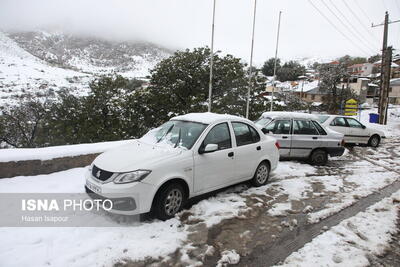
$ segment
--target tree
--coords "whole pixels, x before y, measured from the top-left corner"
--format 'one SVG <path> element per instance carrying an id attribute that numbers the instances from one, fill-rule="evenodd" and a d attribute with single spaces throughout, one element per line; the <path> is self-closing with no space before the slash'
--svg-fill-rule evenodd
<path id="1" fill-rule="evenodd" d="M 204 48 L 196 48 L 192 50 L 178 51 L 172 56 L 161 61 L 151 72 L 150 86 L 149 86 L 146 97 L 148 99 L 147 103 L 146 122 L 151 125 L 158 125 L 173 116 L 193 112 L 202 112 L 207 111 L 208 99 L 209 77 L 209 70 L 210 49 L 206 47 Z M 212 103 L 212 111 L 219 113 L 227 113 L 239 115 L 245 115 L 248 81 L 247 72 L 244 65 L 239 58 L 236 58 L 231 55 L 220 56 L 218 52 L 214 56 Z M 252 99 L 256 99 L 257 91 L 260 87 L 265 88 L 265 85 L 258 86 L 263 82 L 258 80 L 252 95 Z M 251 110 L 255 110 L 252 104 Z"/>
<path id="2" fill-rule="evenodd" d="M 277 79 L 282 82 L 287 81 L 293 81 L 298 80 L 299 75 L 300 76 L 305 75 L 306 69 L 304 66 L 295 61 L 287 61 L 277 72 Z"/>
<path id="3" fill-rule="evenodd" d="M 377 55 L 374 55 L 368 58 L 368 62 L 370 63 L 374 63 L 380 60 L 382 56 L 379 54 L 375 54 Z"/>
<path id="4" fill-rule="evenodd" d="M 367 58 L 361 57 L 352 57 L 348 55 L 345 55 L 345 56 L 338 58 L 338 60 L 339 62 L 347 67 L 356 64 L 360 64 L 365 63 L 367 62 Z"/>
<path id="5" fill-rule="evenodd" d="M 262 73 L 266 76 L 273 76 L 274 72 L 274 70 L 275 58 L 271 58 L 266 61 L 261 69 Z M 279 58 L 277 58 L 276 64 L 276 68 L 278 71 L 281 67 L 281 62 Z"/>
<path id="6" fill-rule="evenodd" d="M 335 65 L 331 64 L 322 64 L 319 69 L 320 75 L 320 90 L 326 93 L 326 97 L 322 99 L 324 103 L 327 107 L 328 112 L 332 114 L 337 114 L 341 103 L 344 99 L 348 98 L 351 93 L 350 89 L 344 88 L 338 88 L 339 84 L 341 83 L 342 79 L 347 79 L 349 76 L 346 65 L 343 63 Z"/>
<path id="7" fill-rule="evenodd" d="M 0 118 L 0 140 L 14 147 L 34 147 L 42 145 L 42 143 L 38 141 L 46 113 L 48 111 L 46 102 L 43 103 L 38 101 L 28 100 L 28 101 L 18 106 L 13 106 L 3 111 L 3 113 Z"/>

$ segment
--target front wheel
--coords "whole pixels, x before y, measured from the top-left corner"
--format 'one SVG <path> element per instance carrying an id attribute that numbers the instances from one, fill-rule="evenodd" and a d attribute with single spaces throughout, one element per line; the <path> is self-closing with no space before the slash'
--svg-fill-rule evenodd
<path id="1" fill-rule="evenodd" d="M 380 137 L 378 135 L 374 135 L 369 139 L 368 144 L 369 146 L 374 147 L 378 147 L 380 143 Z"/>
<path id="2" fill-rule="evenodd" d="M 327 163 L 328 159 L 328 155 L 326 151 L 319 149 L 315 150 L 314 150 L 310 156 L 310 158 L 309 159 L 311 164 L 316 165 L 324 165 Z"/>
<path id="3" fill-rule="evenodd" d="M 260 163 L 256 170 L 255 174 L 251 181 L 252 185 L 258 187 L 263 185 L 266 184 L 269 178 L 270 173 L 270 169 L 269 164 L 265 163 L 267 162 L 263 162 L 261 163 Z"/>
<path id="4" fill-rule="evenodd" d="M 176 213 L 180 211 L 184 205 L 186 198 L 185 193 L 183 187 L 179 184 L 175 183 L 169 185 L 162 189 L 156 196 L 154 205 L 153 210 L 155 217 L 161 220 L 166 220 L 174 217 Z"/>

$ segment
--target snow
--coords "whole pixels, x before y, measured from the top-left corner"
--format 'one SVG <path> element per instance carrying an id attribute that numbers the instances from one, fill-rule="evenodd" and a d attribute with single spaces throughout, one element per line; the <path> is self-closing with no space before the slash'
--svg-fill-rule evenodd
<path id="1" fill-rule="evenodd" d="M 367 259 L 369 254 L 377 255 L 381 255 L 389 245 L 391 239 L 391 235 L 397 231 L 396 223 L 398 215 L 400 190 L 390 197 L 386 198 L 370 207 L 365 212 L 361 212 L 354 216 L 343 221 L 338 225 L 333 227 L 328 231 L 318 236 L 298 251 L 291 254 L 284 262 L 281 266 L 351 266 L 355 267 L 362 266 L 370 266 L 371 262 Z"/>
<path id="2" fill-rule="evenodd" d="M 124 140 L 122 141 L 116 141 L 106 142 L 87 144 L 67 145 L 63 146 L 58 146 L 39 148 L 22 148 L 0 149 L 0 162 L 18 161 L 33 160 L 49 160 L 54 158 L 69 157 L 81 155 L 100 153 L 110 149 L 130 143 L 133 140 Z"/>
<path id="3" fill-rule="evenodd" d="M 178 116 L 171 118 L 171 120 L 175 120 L 190 121 L 202 123 L 206 124 L 210 124 L 218 121 L 227 120 L 238 120 L 242 121 L 247 119 L 237 116 L 225 114 L 219 114 L 208 112 L 204 112 L 206 113 L 191 113 L 183 115 Z"/>
<path id="4" fill-rule="evenodd" d="M 278 117 L 285 118 L 307 119 L 310 119 L 317 120 L 317 116 L 313 114 L 304 113 L 296 112 L 287 112 L 274 111 L 270 112 L 264 112 L 262 115 L 262 117 L 269 118 L 274 118 Z"/>
<path id="5" fill-rule="evenodd" d="M 237 251 L 233 250 L 226 250 L 221 253 L 221 257 L 217 264 L 217 267 L 222 267 L 222 266 L 238 264 L 240 260 L 240 255 L 235 252 Z"/>
<path id="6" fill-rule="evenodd" d="M 20 101 L 18 97 L 27 93 L 35 94 L 38 93 L 45 93 L 46 89 L 56 91 L 62 88 L 68 88 L 78 94 L 85 94 L 88 90 L 88 83 L 91 79 L 91 75 L 89 75 L 71 70 L 51 66 L 44 61 L 30 54 L 21 48 L 13 41 L 4 34 L 0 32 L 0 88 L 2 88 L 0 92 L 0 105 L 11 104 L 16 104 Z M 43 89 L 37 90 L 42 87 Z"/>
<path id="7" fill-rule="evenodd" d="M 295 92 L 306 92 L 310 91 L 319 87 L 319 80 L 315 80 L 311 82 L 304 81 L 304 85 L 303 82 L 299 82 L 299 83 L 294 89 Z"/>

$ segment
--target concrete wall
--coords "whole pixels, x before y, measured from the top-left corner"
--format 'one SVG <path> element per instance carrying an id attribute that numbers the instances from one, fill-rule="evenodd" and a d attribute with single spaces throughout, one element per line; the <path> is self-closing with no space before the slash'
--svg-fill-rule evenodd
<path id="1" fill-rule="evenodd" d="M 15 161 L 4 162 L 0 162 L 0 178 L 7 178 L 17 176 L 29 176 L 33 175 L 46 174 L 78 167 L 83 167 L 91 164 L 95 157 L 100 154 L 96 154 L 78 155 L 78 156 L 55 158 L 50 160 L 43 160 L 45 161 L 37 160 Z"/>

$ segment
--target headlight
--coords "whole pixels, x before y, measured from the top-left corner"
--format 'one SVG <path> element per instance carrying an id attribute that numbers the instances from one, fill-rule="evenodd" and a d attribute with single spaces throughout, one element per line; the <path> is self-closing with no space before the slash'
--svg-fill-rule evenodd
<path id="1" fill-rule="evenodd" d="M 114 180 L 114 183 L 119 184 L 134 182 L 140 181 L 142 180 L 150 174 L 152 172 L 149 170 L 137 170 L 137 171 L 126 173 L 119 174 Z"/>

